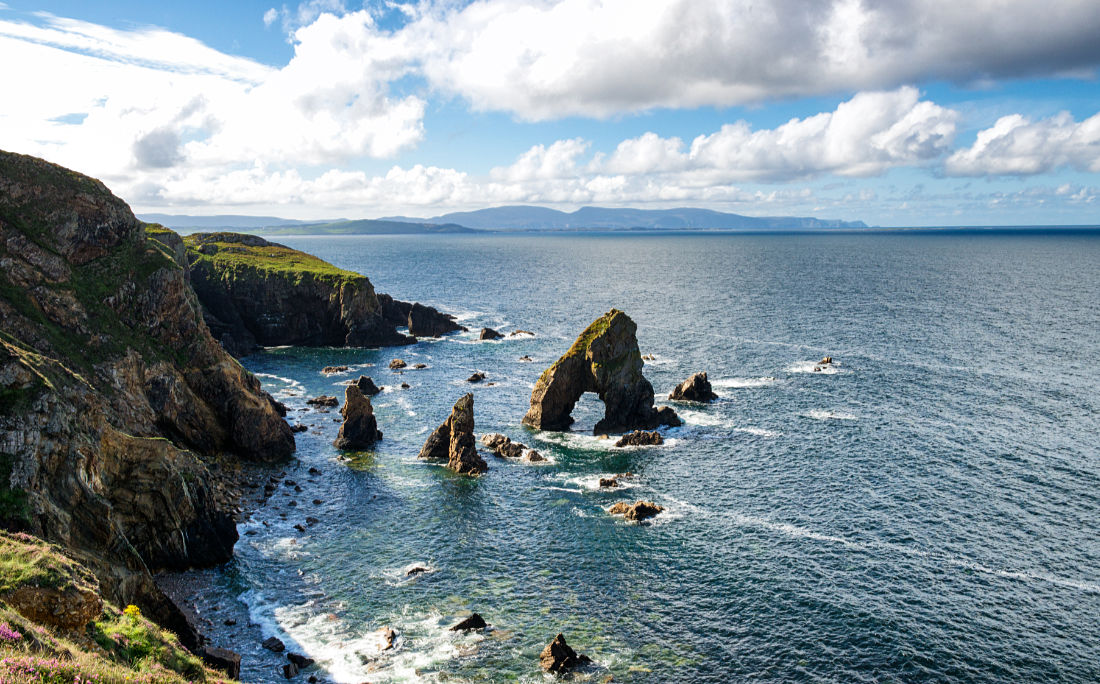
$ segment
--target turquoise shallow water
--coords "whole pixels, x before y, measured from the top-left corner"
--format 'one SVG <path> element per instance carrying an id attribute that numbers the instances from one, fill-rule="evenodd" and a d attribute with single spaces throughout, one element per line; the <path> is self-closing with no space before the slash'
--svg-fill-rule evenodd
<path id="1" fill-rule="evenodd" d="M 534 330 L 538 337 L 482 343 L 469 333 L 398 349 L 272 349 L 244 361 L 311 431 L 298 436 L 299 463 L 286 471 L 305 491 L 284 487 L 243 526 L 236 559 L 215 580 L 221 590 L 246 602 L 253 622 L 319 660 L 331 681 L 543 681 L 536 655 L 558 631 L 602 666 L 586 676 L 628 682 L 830 681 L 1100 681 L 1100 240 L 1095 237 L 873 235 L 817 236 L 565 235 L 285 238 L 280 241 L 370 276 L 377 290 L 460 314 L 467 326 Z M 535 433 L 520 426 L 534 380 L 590 321 L 615 306 L 637 321 L 642 352 L 657 356 L 644 370 L 660 398 L 693 371 L 707 370 L 722 399 L 711 406 L 676 405 L 686 423 L 661 447 L 620 450 L 587 434 L 602 410 L 596 399 L 581 401 L 573 433 Z M 477 432 L 501 431 L 542 451 L 552 462 L 538 466 L 487 458 L 491 471 L 479 480 L 460 477 L 414 459 L 420 446 L 462 393 L 474 391 Z M 385 438 L 376 451 L 349 464 L 336 461 L 334 412 L 299 411 L 309 395 L 343 393 L 339 383 L 362 373 L 391 388 L 373 402 Z M 667 508 L 651 525 L 628 524 L 603 512 L 613 501 L 653 499 Z M 472 609 L 497 628 L 489 634 L 457 637 L 444 630 Z M 245 681 L 282 682 L 273 658 L 251 658 L 246 647 Z M 598 491 L 598 477 L 624 471 L 638 474 L 629 489 Z M 386 625 L 400 633 L 397 649 L 379 654 L 373 632 Z M 396 375 L 385 366 L 397 356 L 429 367 Z M 840 363 L 835 373 L 813 373 L 813 362 L 828 353 Z M 336 363 L 353 366 L 347 375 L 324 377 L 319 369 Z M 482 369 L 496 386 L 466 384 L 472 371 Z M 302 533 L 291 527 L 309 515 L 322 520 Z M 428 566 L 430 573 L 404 578 L 411 565 Z"/>

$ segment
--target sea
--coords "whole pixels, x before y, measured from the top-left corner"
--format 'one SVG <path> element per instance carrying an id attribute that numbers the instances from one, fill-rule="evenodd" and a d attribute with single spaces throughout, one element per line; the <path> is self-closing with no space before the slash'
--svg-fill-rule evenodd
<path id="1" fill-rule="evenodd" d="M 242 652 L 244 682 L 284 682 L 285 657 L 258 646 L 270 635 L 317 662 L 294 679 L 327 682 L 547 682 L 538 654 L 558 634 L 595 662 L 572 681 L 614 682 L 1100 682 L 1100 233 L 1021 233 L 677 234 L 537 234 L 285 237 L 276 240 L 368 276 L 377 291 L 451 312 L 471 331 L 399 348 L 273 348 L 241 360 L 308 430 L 297 435 L 297 460 L 286 467 L 274 494 L 242 522 L 234 561 L 199 575 L 201 588 L 188 597 L 216 644 Z M 603 408 L 594 394 L 580 399 L 571 432 L 539 432 L 521 425 L 535 381 L 589 323 L 613 307 L 632 317 L 658 404 L 671 404 L 686 424 L 666 431 L 661 446 L 621 448 L 590 433 Z M 506 461 L 485 453 L 490 470 L 480 478 L 461 476 L 415 457 L 424 441 L 465 392 L 474 392 L 476 433 L 500 432 L 541 452 L 547 462 Z M 343 383 L 361 374 L 386 388 L 372 403 L 384 438 L 371 452 L 341 455 L 333 446 L 340 414 L 307 407 L 306 398 L 343 394 Z M 720 398 L 709 405 L 666 401 L 674 385 L 704 370 Z M 614 502 L 654 501 L 665 510 L 640 524 L 607 514 Z M 456 633 L 448 629 L 473 611 L 491 624 L 484 632 Z M 478 341 L 482 326 L 534 334 Z M 617 489 L 600 489 L 599 479 L 626 473 Z M 383 651 L 386 627 L 397 633 L 393 647 Z M 334 376 L 320 370 L 336 364 L 350 369 Z M 395 357 L 411 366 L 399 372 L 388 369 Z M 481 384 L 466 382 L 475 370 L 488 376 Z"/>

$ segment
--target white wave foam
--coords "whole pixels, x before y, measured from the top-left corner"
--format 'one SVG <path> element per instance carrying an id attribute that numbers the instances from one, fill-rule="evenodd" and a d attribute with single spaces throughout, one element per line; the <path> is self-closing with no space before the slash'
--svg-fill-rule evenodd
<path id="1" fill-rule="evenodd" d="M 785 371 L 789 373 L 810 373 L 822 375 L 832 375 L 844 372 L 840 369 L 836 363 L 828 364 L 822 364 L 812 361 L 803 361 L 792 364 L 785 368 Z"/>
<path id="2" fill-rule="evenodd" d="M 713 413 L 698 411 L 687 409 L 680 409 L 676 412 L 684 422 L 690 425 L 712 427 L 718 427 L 733 428 L 735 424 L 732 420 Z"/>
<path id="3" fill-rule="evenodd" d="M 806 417 L 818 420 L 858 420 L 858 416 L 851 413 L 840 411 L 834 411 L 815 409 L 802 414 Z"/>
<path id="4" fill-rule="evenodd" d="M 294 379 L 265 373 L 253 373 L 257 377 L 269 381 L 261 383 L 262 387 L 277 398 L 282 397 L 289 397 L 296 396 L 300 393 L 304 392 L 305 388 L 303 384 Z"/>
<path id="5" fill-rule="evenodd" d="M 569 477 L 567 475 L 564 480 L 565 484 L 573 485 L 587 491 L 596 491 L 608 493 L 620 492 L 629 489 L 636 488 L 640 486 L 635 478 L 621 478 L 617 473 L 604 473 Z M 611 488 L 601 487 L 599 483 L 601 479 L 615 479 L 618 483 L 618 487 Z"/>
<path id="6" fill-rule="evenodd" d="M 754 427 L 739 427 L 734 429 L 734 431 L 741 432 L 763 437 L 779 437 L 782 433 L 766 429 Z"/>
<path id="7" fill-rule="evenodd" d="M 720 379 L 711 381 L 712 387 L 732 389 L 765 387 L 783 382 L 776 377 L 766 376 L 765 377 L 745 378 L 740 377 Z"/>
<path id="8" fill-rule="evenodd" d="M 615 440 L 608 438 L 601 438 L 591 434 L 576 432 L 563 432 L 541 431 L 534 435 L 534 439 L 547 443 L 564 446 L 569 448 L 593 450 L 609 450 L 614 448 Z"/>

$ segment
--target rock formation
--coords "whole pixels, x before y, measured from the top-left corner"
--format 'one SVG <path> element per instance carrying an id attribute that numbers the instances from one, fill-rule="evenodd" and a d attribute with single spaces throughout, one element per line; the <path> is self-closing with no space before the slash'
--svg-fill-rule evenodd
<path id="1" fill-rule="evenodd" d="M 477 452 L 474 435 L 473 394 L 467 393 L 456 402 L 449 417 L 428 438 L 417 458 L 437 460 L 448 459 L 447 467 L 458 473 L 476 475 L 488 471 L 487 465 Z"/>
<path id="2" fill-rule="evenodd" d="M 638 446 L 659 445 L 663 444 L 663 438 L 659 432 L 655 431 L 634 430 L 632 432 L 625 434 L 615 443 L 614 447 Z"/>
<path id="3" fill-rule="evenodd" d="M 389 364 L 389 368 L 392 370 L 397 370 L 402 369 L 407 367 L 407 363 L 403 360 L 398 358 L 394 358 Z"/>
<path id="4" fill-rule="evenodd" d="M 371 400 L 361 392 L 358 386 L 353 384 L 346 387 L 345 394 L 345 401 L 340 412 L 344 419 L 340 427 L 338 435 L 333 444 L 337 449 L 346 450 L 364 449 L 373 446 L 376 441 L 382 440 L 382 434 L 377 428 L 377 422 L 373 412 Z"/>
<path id="5" fill-rule="evenodd" d="M 485 445 L 489 450 L 497 456 L 503 458 L 521 458 L 526 452 L 531 451 L 525 444 L 512 441 L 509 437 L 498 433 L 489 433 L 481 436 L 481 443 Z"/>
<path id="6" fill-rule="evenodd" d="M 381 393 L 382 389 L 375 384 L 371 377 L 361 375 L 355 382 L 355 384 L 364 396 L 374 396 Z"/>
<path id="7" fill-rule="evenodd" d="M 588 656 L 576 653 L 566 642 L 563 634 L 559 633 L 554 640 L 545 647 L 540 655 L 540 665 L 543 670 L 554 673 L 563 673 L 592 662 Z"/>
<path id="8" fill-rule="evenodd" d="M 455 625 L 451 627 L 449 631 L 463 631 L 478 630 L 486 628 L 487 624 L 482 617 L 477 613 L 472 614 Z"/>
<path id="9" fill-rule="evenodd" d="M 505 336 L 495 330 L 487 327 L 483 327 L 480 332 L 479 336 L 479 340 L 494 340 L 501 339 Z"/>
<path id="10" fill-rule="evenodd" d="M 133 604 L 187 641 L 196 641 L 182 615 L 153 583 L 149 570 L 218 564 L 230 559 L 236 537 L 229 477 L 216 460 L 278 461 L 294 451 L 293 433 L 258 380 L 225 353 L 208 331 L 181 257 L 184 244 L 174 232 L 141 224 L 127 206 L 98 181 L 34 158 L 0 151 L 0 393 L 0 498 L 19 502 L 4 522 L 59 544 L 95 573 L 105 598 L 122 605 Z"/>
<path id="11" fill-rule="evenodd" d="M 438 337 L 453 332 L 466 331 L 466 328 L 454 322 L 453 318 L 441 313 L 434 308 L 417 303 L 413 303 L 409 308 L 407 319 L 407 326 L 410 333 L 417 337 Z"/>
<path id="12" fill-rule="evenodd" d="M 653 404 L 653 388 L 641 373 L 643 365 L 636 338 L 636 324 L 623 312 L 613 309 L 591 324 L 577 339 L 567 353 L 541 375 L 531 395 L 530 408 L 523 420 L 524 424 L 540 429 L 565 430 L 574 422 L 570 414 L 579 397 L 586 392 L 596 392 L 605 405 L 605 416 L 595 425 L 594 434 L 616 433 L 636 429 L 651 429 L 663 425 L 678 424 L 674 411 L 665 407 L 660 412 Z"/>
<path id="13" fill-rule="evenodd" d="M 655 516 L 664 510 L 662 506 L 660 506 L 653 502 L 638 501 L 633 504 L 629 504 L 625 502 L 618 502 L 610 507 L 608 512 L 613 515 L 623 515 L 627 520 L 638 521 L 644 520 Z"/>
<path id="14" fill-rule="evenodd" d="M 718 398 L 717 394 L 713 392 L 711 385 L 708 380 L 706 371 L 694 374 L 674 389 L 669 396 L 669 400 L 708 402 Z"/>

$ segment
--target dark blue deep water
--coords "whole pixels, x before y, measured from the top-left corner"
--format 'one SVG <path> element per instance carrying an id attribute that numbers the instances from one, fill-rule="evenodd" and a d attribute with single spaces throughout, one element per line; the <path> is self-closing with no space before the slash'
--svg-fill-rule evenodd
<path id="1" fill-rule="evenodd" d="M 311 431 L 298 435 L 298 463 L 286 471 L 305 491 L 283 486 L 242 528 L 235 561 L 216 578 L 219 589 L 246 602 L 257 633 L 277 636 L 320 661 L 322 681 L 543 682 L 537 654 L 559 631 L 601 665 L 581 678 L 622 682 L 943 682 L 1100 681 L 1100 238 L 1084 236 L 869 235 L 818 236 L 537 235 L 283 238 L 282 242 L 369 276 L 377 290 L 459 314 L 470 328 L 531 329 L 537 337 L 478 343 L 473 333 L 396 349 L 273 349 L 244 361 Z M 520 426 L 534 381 L 587 324 L 613 306 L 635 319 L 647 375 L 660 399 L 692 372 L 706 370 L 722 398 L 711 406 L 675 404 L 687 425 L 667 432 L 665 446 L 622 450 L 588 434 L 603 409 L 595 398 L 581 400 L 572 433 L 536 433 Z M 473 480 L 415 460 L 419 447 L 462 393 L 473 390 L 478 433 L 501 431 L 540 450 L 552 462 L 537 466 L 487 457 L 490 472 Z M 343 462 L 332 447 L 338 414 L 301 410 L 308 395 L 342 394 L 341 382 L 363 373 L 389 389 L 373 402 L 385 438 L 376 451 Z M 651 499 L 667 507 L 651 524 L 631 524 L 604 513 L 610 503 Z M 245 681 L 282 681 L 274 655 L 240 644 L 245 653 Z M 445 629 L 471 610 L 483 614 L 494 631 L 458 637 Z M 638 474 L 628 488 L 600 492 L 598 477 L 627 471 Z M 389 625 L 399 634 L 396 650 L 378 652 L 375 630 Z M 429 368 L 397 375 L 386 367 L 394 356 Z M 834 372 L 812 372 L 824 354 L 839 362 Z M 474 370 L 485 371 L 494 387 L 464 382 Z M 321 367 L 350 364 L 350 373 L 326 378 Z M 309 515 L 322 521 L 302 533 L 291 527 Z M 405 579 L 414 564 L 431 572 Z"/>

